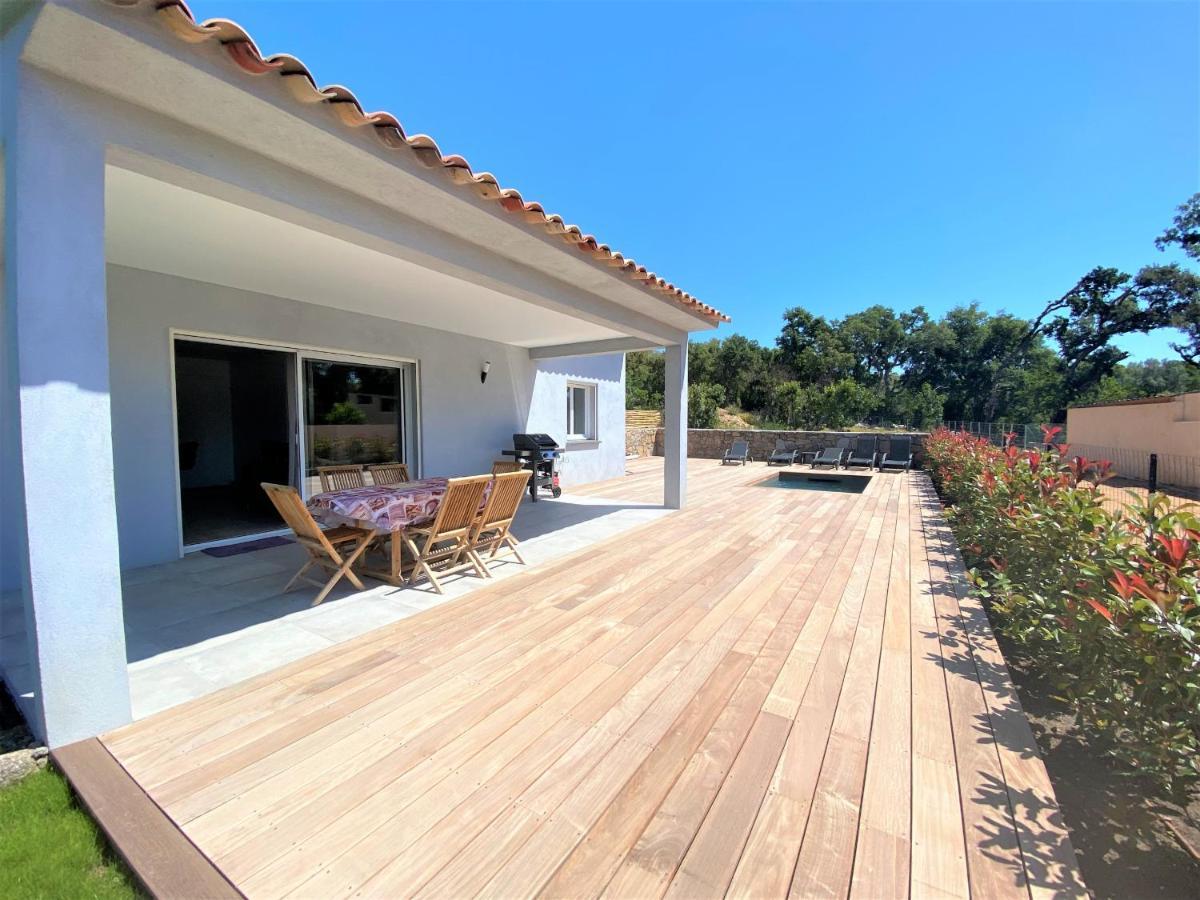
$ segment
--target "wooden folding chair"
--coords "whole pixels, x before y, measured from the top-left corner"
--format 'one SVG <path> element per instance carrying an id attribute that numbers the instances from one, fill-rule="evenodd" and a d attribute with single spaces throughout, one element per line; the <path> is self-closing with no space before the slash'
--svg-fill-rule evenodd
<path id="1" fill-rule="evenodd" d="M 323 492 L 356 488 L 365 486 L 364 474 L 362 465 L 342 465 L 340 466 L 332 466 L 318 467 L 317 471 Z"/>
<path id="2" fill-rule="evenodd" d="M 513 472 L 494 475 L 494 483 L 483 512 L 476 522 L 471 534 L 469 551 L 490 578 L 486 563 L 497 558 L 502 551 L 515 557 L 522 564 L 526 564 L 517 547 L 519 542 L 509 531 L 520 504 L 529 479 L 532 474 L 529 470 L 522 469 Z M 487 560 L 482 557 L 482 553 L 487 553 Z"/>
<path id="3" fill-rule="evenodd" d="M 493 462 L 491 472 L 492 476 L 503 474 L 517 472 L 523 469 L 522 463 L 514 460 L 498 460 Z"/>
<path id="4" fill-rule="evenodd" d="M 483 502 L 484 493 L 492 479 L 490 474 L 449 479 L 446 493 L 436 511 L 433 523 L 425 527 L 406 528 L 402 533 L 404 541 L 415 560 L 409 579 L 409 585 L 415 584 L 421 575 L 427 577 L 437 593 L 444 593 L 437 576 L 472 568 L 482 577 L 486 577 L 486 571 L 475 556 L 469 552 L 471 536 Z M 413 536 L 422 536 L 423 544 L 418 546 Z"/>
<path id="5" fill-rule="evenodd" d="M 411 481 L 406 463 L 393 463 L 369 465 L 365 469 L 371 474 L 374 485 L 389 485 Z"/>
<path id="6" fill-rule="evenodd" d="M 349 526 L 339 526 L 326 531 L 320 528 L 305 505 L 296 488 L 263 482 L 261 486 L 285 522 L 293 531 L 297 541 L 309 554 L 309 558 L 283 589 L 286 594 L 300 580 L 323 588 L 310 605 L 319 605 L 341 578 L 346 577 L 357 589 L 364 590 L 364 585 L 351 568 L 375 537 L 375 532 Z M 314 566 L 333 573 L 326 583 L 307 577 L 305 573 Z M 346 549 L 339 551 L 344 545 L 351 545 Z"/>

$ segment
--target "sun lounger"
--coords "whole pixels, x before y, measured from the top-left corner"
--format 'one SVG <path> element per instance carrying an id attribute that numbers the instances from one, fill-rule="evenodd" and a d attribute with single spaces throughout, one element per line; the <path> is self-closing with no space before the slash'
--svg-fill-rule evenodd
<path id="1" fill-rule="evenodd" d="M 748 462 L 753 461 L 749 453 L 748 442 L 744 440 L 735 440 L 723 456 L 722 463 L 736 462 L 743 465 Z"/>

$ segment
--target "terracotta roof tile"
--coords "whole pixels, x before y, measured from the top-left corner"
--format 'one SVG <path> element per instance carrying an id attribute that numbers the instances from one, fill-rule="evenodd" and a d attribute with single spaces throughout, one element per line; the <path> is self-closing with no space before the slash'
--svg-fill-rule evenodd
<path id="1" fill-rule="evenodd" d="M 525 200 L 517 190 L 502 187 L 490 172 L 475 172 L 463 156 L 443 154 L 431 137 L 421 134 L 407 135 L 398 119 L 389 112 L 366 112 L 352 92 L 342 85 L 319 86 L 306 66 L 298 58 L 283 53 L 264 57 L 249 34 L 237 23 L 222 18 L 197 22 L 184 0 L 106 0 L 112 5 L 126 7 L 152 4 L 158 21 L 180 40 L 194 44 L 218 41 L 228 58 L 243 71 L 254 76 L 278 74 L 295 100 L 304 104 L 329 106 L 347 128 L 371 128 L 379 141 L 388 148 L 408 152 L 427 168 L 440 168 L 453 183 L 485 199 L 496 201 L 503 210 L 516 216 L 525 225 L 559 237 L 598 263 L 612 266 L 662 299 L 714 322 L 729 322 L 731 318 L 672 284 L 573 225 L 566 224 L 560 215 L 548 214 L 539 203 Z"/>

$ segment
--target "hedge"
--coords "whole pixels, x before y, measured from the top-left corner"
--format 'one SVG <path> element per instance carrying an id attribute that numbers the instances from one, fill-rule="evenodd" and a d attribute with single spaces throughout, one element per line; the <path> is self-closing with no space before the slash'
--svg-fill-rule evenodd
<path id="1" fill-rule="evenodd" d="M 1129 502 L 1114 513 L 1103 508 L 1099 485 L 1113 475 L 1111 463 L 1072 455 L 1067 444 L 1052 444 L 1058 429 L 1045 429 L 1046 450 L 1001 448 L 974 436 L 940 429 L 925 443 L 926 463 L 968 565 L 973 587 L 983 597 L 994 623 L 1055 684 L 1100 748 L 1177 790 L 1200 779 L 1200 523 L 1194 507 L 1172 510 L 1162 495 L 1130 496 Z"/>

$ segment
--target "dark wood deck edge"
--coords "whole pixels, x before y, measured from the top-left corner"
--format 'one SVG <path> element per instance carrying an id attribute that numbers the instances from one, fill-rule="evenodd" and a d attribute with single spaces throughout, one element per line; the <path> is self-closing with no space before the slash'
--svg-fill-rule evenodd
<path id="1" fill-rule="evenodd" d="M 145 889 L 156 898 L 240 898 L 244 897 L 144 791 L 111 754 L 99 739 L 92 738 L 55 749 L 50 754 L 52 762 L 66 778 L 80 801 L 100 827 L 116 851 Z"/>

